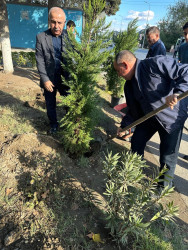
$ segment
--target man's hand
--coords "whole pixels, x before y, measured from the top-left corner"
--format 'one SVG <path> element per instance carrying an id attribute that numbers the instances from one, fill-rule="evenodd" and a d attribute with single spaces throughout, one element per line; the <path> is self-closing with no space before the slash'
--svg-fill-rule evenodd
<path id="1" fill-rule="evenodd" d="M 174 94 L 172 95 L 171 95 L 167 97 L 166 98 L 166 103 L 173 111 L 174 105 L 176 105 L 178 101 L 177 96 L 178 98 L 179 94 Z"/>
<path id="2" fill-rule="evenodd" d="M 126 133 L 126 131 L 123 131 L 123 130 L 120 126 L 117 130 L 117 135 L 120 137 L 124 136 Z"/>
<path id="3" fill-rule="evenodd" d="M 48 81 L 44 83 L 44 87 L 47 91 L 52 92 L 53 92 L 53 87 L 55 87 L 51 81 Z"/>

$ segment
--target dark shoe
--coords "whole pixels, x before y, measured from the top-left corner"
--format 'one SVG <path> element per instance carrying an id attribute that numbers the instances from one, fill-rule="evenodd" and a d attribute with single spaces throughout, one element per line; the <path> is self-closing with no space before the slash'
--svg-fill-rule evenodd
<path id="1" fill-rule="evenodd" d="M 50 135 L 54 135 L 57 134 L 58 130 L 58 128 L 54 127 L 56 128 L 51 128 L 49 132 Z"/>
<path id="2" fill-rule="evenodd" d="M 65 114 L 67 114 L 69 110 L 69 107 L 67 106 L 64 107 L 65 111 Z"/>
<path id="3" fill-rule="evenodd" d="M 162 185 L 157 185 L 156 189 L 152 192 L 150 196 L 151 196 L 152 199 L 159 199 L 164 188 L 165 187 L 160 186 Z"/>
<path id="4" fill-rule="evenodd" d="M 188 155 L 184 155 L 183 159 L 187 160 L 188 162 Z"/>

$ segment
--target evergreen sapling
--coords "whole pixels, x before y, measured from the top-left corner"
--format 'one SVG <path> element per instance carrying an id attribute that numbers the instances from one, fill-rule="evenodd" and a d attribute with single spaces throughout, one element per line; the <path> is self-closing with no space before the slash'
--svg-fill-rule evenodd
<path id="1" fill-rule="evenodd" d="M 112 41 L 109 40 L 111 33 L 110 35 L 109 28 L 110 24 L 106 25 L 105 22 L 105 18 L 98 19 L 99 14 L 102 12 L 106 4 L 104 0 L 89 0 L 88 4 L 83 6 L 85 18 L 85 26 L 80 37 L 80 42 L 76 42 L 74 35 L 70 32 L 68 32 L 67 51 L 63 55 L 67 63 L 63 65 L 63 69 L 68 72 L 70 76 L 68 80 L 63 79 L 64 84 L 70 87 L 69 94 L 68 96 L 62 98 L 61 105 L 64 105 L 68 107 L 68 113 L 60 120 L 60 126 L 63 128 L 61 134 L 64 147 L 70 154 L 76 157 L 80 156 L 89 150 L 91 141 L 93 138 L 93 132 L 95 127 L 97 110 L 96 99 L 96 93 L 95 89 L 96 83 L 96 77 L 102 70 L 101 66 L 108 57 L 110 52 L 107 49 Z"/>

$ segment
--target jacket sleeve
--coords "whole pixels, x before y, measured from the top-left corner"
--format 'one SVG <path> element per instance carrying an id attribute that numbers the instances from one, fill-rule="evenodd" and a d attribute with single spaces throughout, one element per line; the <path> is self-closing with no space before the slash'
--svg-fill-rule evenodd
<path id="1" fill-rule="evenodd" d="M 127 80 L 124 87 L 125 99 L 126 97 L 127 110 L 126 114 L 123 118 L 120 127 L 123 128 L 129 125 L 135 121 L 140 118 L 144 115 L 139 103 L 138 102 L 134 97 L 132 85 L 133 85 L 132 82 L 128 81 Z"/>
<path id="2" fill-rule="evenodd" d="M 134 122 L 135 120 L 131 115 L 131 113 L 129 107 L 125 116 L 124 116 L 121 122 L 121 123 L 120 127 L 123 128 L 124 128 Z"/>
<path id="3" fill-rule="evenodd" d="M 181 64 L 176 61 L 176 60 L 169 57 L 166 57 L 164 61 L 164 59 L 162 56 L 159 60 L 158 66 L 161 72 L 168 77 L 169 80 L 173 80 L 173 82 L 174 88 L 173 93 L 178 93 L 180 94 L 184 92 L 188 91 L 188 64 Z"/>
<path id="4" fill-rule="evenodd" d="M 45 58 L 44 53 L 42 46 L 41 38 L 40 33 L 38 36 L 37 34 L 36 41 L 36 55 L 35 53 L 36 58 L 38 73 L 39 71 L 40 78 L 42 85 L 46 82 L 50 80 L 47 73 L 46 68 Z"/>

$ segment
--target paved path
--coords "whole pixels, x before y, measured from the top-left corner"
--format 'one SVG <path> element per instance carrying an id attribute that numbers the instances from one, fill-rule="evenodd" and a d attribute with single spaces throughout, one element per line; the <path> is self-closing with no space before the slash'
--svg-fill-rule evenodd
<path id="1" fill-rule="evenodd" d="M 181 141 L 178 159 L 178 163 L 176 167 L 174 179 L 174 183 L 177 190 L 180 194 L 182 199 L 183 199 L 187 206 L 188 206 L 188 161 L 184 160 L 183 157 L 186 154 L 188 154 L 188 130 L 184 129 L 183 132 L 182 140 Z M 159 144 L 160 142 L 158 133 L 156 133 L 147 144 L 147 149 L 152 153 L 155 158 L 159 161 Z"/>
<path id="2" fill-rule="evenodd" d="M 183 132 L 182 140 L 180 146 L 179 154 L 178 159 L 178 163 L 176 167 L 174 181 L 174 183 L 176 187 L 182 198 L 188 207 L 188 161 L 184 160 L 183 157 L 186 154 L 188 154 L 188 118 L 185 123 L 185 126 Z M 159 145 L 160 141 L 157 132 L 151 139 L 148 143 L 147 146 L 148 149 L 159 162 Z M 135 54 L 136 54 L 136 57 L 140 59 L 144 59 L 146 56 L 148 50 L 144 49 L 138 49 Z M 173 56 L 171 55 L 169 54 L 169 56 Z"/>

